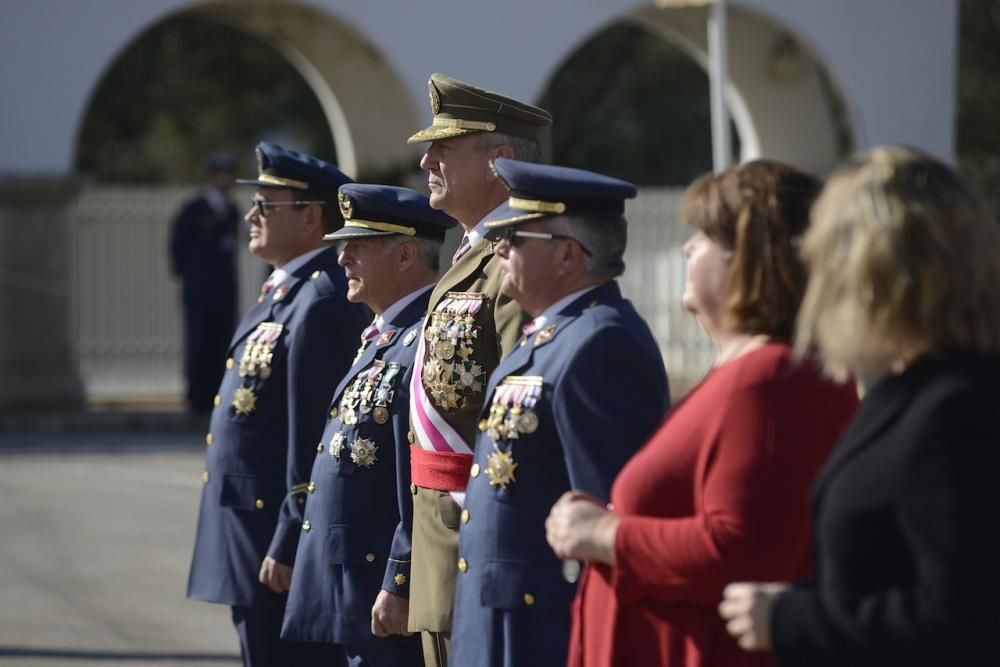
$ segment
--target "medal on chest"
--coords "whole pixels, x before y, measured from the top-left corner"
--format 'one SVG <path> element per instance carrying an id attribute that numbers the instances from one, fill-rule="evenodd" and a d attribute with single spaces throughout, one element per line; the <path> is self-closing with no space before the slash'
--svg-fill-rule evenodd
<path id="1" fill-rule="evenodd" d="M 425 389 L 437 407 L 446 411 L 462 408 L 469 399 L 482 392 L 485 381 L 485 374 L 482 366 L 477 360 L 481 327 L 477 323 L 477 316 L 485 305 L 485 294 L 449 292 L 432 313 L 424 333 L 426 351 L 420 377 Z"/>
<path id="2" fill-rule="evenodd" d="M 515 474 L 518 464 L 514 459 L 509 441 L 535 432 L 540 424 L 535 408 L 542 394 L 543 376 L 507 376 L 495 389 L 487 418 L 481 420 L 478 427 L 481 432 L 485 432 L 493 442 L 493 452 L 487 456 L 486 470 L 490 485 L 505 488 L 515 480 Z M 504 447 L 500 447 L 503 441 L 507 441 Z"/>
<path id="3" fill-rule="evenodd" d="M 265 380 L 271 376 L 274 347 L 283 330 L 283 325 L 275 322 L 262 322 L 248 336 L 239 365 L 239 376 L 244 377 L 259 377 Z"/>

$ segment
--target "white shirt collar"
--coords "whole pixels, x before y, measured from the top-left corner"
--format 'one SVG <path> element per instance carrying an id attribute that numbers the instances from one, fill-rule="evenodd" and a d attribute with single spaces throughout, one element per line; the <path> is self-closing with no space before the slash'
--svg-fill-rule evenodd
<path id="1" fill-rule="evenodd" d="M 564 296 L 549 306 L 537 317 L 532 320 L 531 327 L 535 330 L 542 328 L 553 317 L 558 314 L 578 298 L 584 294 L 600 286 L 601 285 L 592 285 Z"/>
<path id="2" fill-rule="evenodd" d="M 290 275 L 307 263 L 321 252 L 328 249 L 330 246 L 323 246 L 307 252 L 294 258 L 281 267 L 274 270 L 265 282 L 270 283 L 273 287 L 277 287 L 283 283 Z"/>
<path id="3" fill-rule="evenodd" d="M 470 250 L 474 250 L 485 237 L 487 230 L 483 221 L 503 206 L 506 202 L 506 200 L 499 205 L 485 216 L 473 229 L 466 233 L 465 237 L 469 239 Z"/>
<path id="4" fill-rule="evenodd" d="M 386 322 L 390 322 L 404 309 L 424 293 L 434 287 L 434 283 L 430 283 L 402 297 L 395 302 L 380 315 L 375 316 L 373 323 L 377 328 L 380 333 L 384 331 Z"/>

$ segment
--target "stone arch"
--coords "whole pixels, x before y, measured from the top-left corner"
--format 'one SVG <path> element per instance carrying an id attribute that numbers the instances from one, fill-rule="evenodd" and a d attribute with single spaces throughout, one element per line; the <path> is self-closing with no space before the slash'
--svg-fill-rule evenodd
<path id="1" fill-rule="evenodd" d="M 300 3 L 249 3 L 236 0 L 216 0 L 208 2 L 196 2 L 175 9 L 171 15 L 183 14 L 220 22 L 264 41 L 291 64 L 311 88 L 324 112 L 336 145 L 338 166 L 349 175 L 362 178 L 411 170 L 414 151 L 400 140 L 419 125 L 419 115 L 405 84 L 383 54 L 354 27 L 325 11 Z M 89 101 L 107 71 L 129 42 L 144 30 L 164 19 L 167 15 L 156 15 L 129 35 L 109 57 L 91 83 L 86 104 L 82 105 L 76 120 L 76 140 L 90 106 Z M 371 123 L 373 109 L 378 111 L 379 124 Z"/>
<path id="2" fill-rule="evenodd" d="M 726 93 L 727 106 L 740 138 L 740 161 L 764 156 L 787 161 L 820 174 L 826 173 L 852 149 L 859 125 L 858 117 L 820 55 L 800 32 L 759 10 L 729 4 L 727 17 L 729 37 L 729 83 Z M 664 7 L 644 6 L 619 16 L 617 20 L 631 22 L 668 41 L 685 52 L 706 71 L 708 56 L 706 21 L 708 15 L 706 7 Z M 554 59 L 544 81 L 550 82 L 565 62 L 585 43 L 617 19 L 610 17 L 608 21 L 574 42 L 566 44 L 562 57 Z"/>

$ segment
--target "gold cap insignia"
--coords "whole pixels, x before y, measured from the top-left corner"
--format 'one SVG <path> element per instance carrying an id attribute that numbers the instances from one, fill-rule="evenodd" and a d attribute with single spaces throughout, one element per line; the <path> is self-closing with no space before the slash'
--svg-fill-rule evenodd
<path id="1" fill-rule="evenodd" d="M 349 197 L 341 193 L 338 193 L 338 198 L 339 206 L 342 216 L 346 220 L 350 220 L 353 212 L 353 205 Z"/>
<path id="2" fill-rule="evenodd" d="M 432 113 L 436 116 L 440 111 L 440 98 L 436 89 L 432 81 L 428 80 L 429 99 Z"/>

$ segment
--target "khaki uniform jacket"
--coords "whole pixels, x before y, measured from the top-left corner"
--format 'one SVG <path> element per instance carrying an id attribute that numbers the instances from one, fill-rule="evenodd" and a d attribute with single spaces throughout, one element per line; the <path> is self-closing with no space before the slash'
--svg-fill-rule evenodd
<path id="1" fill-rule="evenodd" d="M 471 446 L 475 441 L 478 423 L 485 398 L 485 385 L 502 357 L 514 347 L 521 336 L 521 328 L 529 319 L 515 302 L 499 293 L 501 283 L 500 260 L 494 253 L 494 245 L 484 239 L 477 247 L 469 251 L 444 274 L 432 293 L 428 309 L 429 314 L 451 292 L 476 293 L 485 295 L 484 306 L 475 314 L 476 324 L 480 328 L 478 345 L 474 352 L 476 362 L 484 369 L 483 389 L 473 398 L 467 399 L 460 408 L 445 410 L 438 406 L 440 413 L 465 439 Z M 409 617 L 409 630 L 414 631 L 450 632 L 456 572 L 460 510 L 449 493 L 414 486 L 414 516 Z"/>

